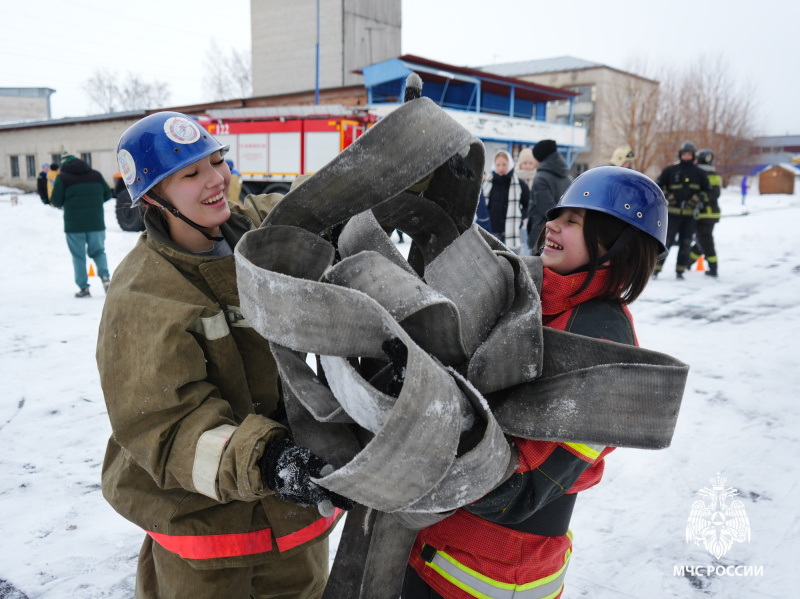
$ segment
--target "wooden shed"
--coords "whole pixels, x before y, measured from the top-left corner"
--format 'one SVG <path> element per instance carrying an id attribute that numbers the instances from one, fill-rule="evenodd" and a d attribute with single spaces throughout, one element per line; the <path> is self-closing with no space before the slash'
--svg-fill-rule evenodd
<path id="1" fill-rule="evenodd" d="M 771 165 L 759 173 L 759 191 L 761 195 L 772 194 L 794 194 L 795 177 L 798 171 L 791 166 Z"/>

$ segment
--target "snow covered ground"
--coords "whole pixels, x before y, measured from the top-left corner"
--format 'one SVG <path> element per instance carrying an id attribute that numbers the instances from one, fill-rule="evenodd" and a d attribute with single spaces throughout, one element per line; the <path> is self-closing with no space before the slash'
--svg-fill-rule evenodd
<path id="1" fill-rule="evenodd" d="M 604 482 L 580 496 L 573 521 L 574 550 L 564 598 L 691 597 L 794 597 L 800 584 L 800 570 L 796 565 L 800 520 L 794 501 L 799 497 L 797 457 L 800 453 L 799 353 L 800 343 L 800 188 L 795 196 L 749 196 L 745 212 L 736 186 L 722 192 L 723 219 L 715 229 L 721 273 L 718 281 L 692 270 L 683 283 L 674 279 L 674 252 L 662 273 L 632 307 L 641 345 L 679 358 L 692 366 L 672 448 L 662 451 L 618 450 L 609 457 Z M 117 515 L 102 499 L 99 470 L 110 431 L 93 355 L 104 297 L 99 279 L 91 279 L 92 298 L 75 300 L 71 261 L 63 235 L 61 212 L 44 206 L 35 194 L 25 194 L 12 206 L 8 188 L 0 188 L 0 214 L 4 225 L 1 270 L 0 372 L 5 390 L 0 415 L 0 599 L 131 598 L 137 557 L 144 533 Z M 703 547 L 687 543 L 685 529 L 692 505 L 718 472 L 737 490 L 750 523 L 750 541 L 737 542 L 718 560 Z M 107 251 L 112 270 L 136 241 L 137 234 L 120 231 L 110 202 L 106 205 Z"/>

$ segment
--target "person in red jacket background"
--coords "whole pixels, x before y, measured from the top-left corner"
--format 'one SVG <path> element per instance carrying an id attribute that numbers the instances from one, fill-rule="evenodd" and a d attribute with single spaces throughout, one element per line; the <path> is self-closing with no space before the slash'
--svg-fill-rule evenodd
<path id="1" fill-rule="evenodd" d="M 523 596 L 527 599 L 555 599 L 563 593 L 565 575 L 572 550 L 572 535 L 569 524 L 577 493 L 596 485 L 602 477 L 605 457 L 615 448 L 575 443 L 539 441 L 513 437 L 520 463 L 513 476 L 487 495 L 419 533 L 410 557 L 402 595 L 403 599 L 467 599 L 473 597 L 496 597 Z M 608 166 L 588 170 L 569 187 L 558 205 L 547 212 L 547 221 L 536 243 L 543 264 L 542 309 L 544 326 L 582 335 L 639 346 L 627 306 L 641 294 L 654 270 L 659 254 L 666 250 L 667 202 L 661 189 L 647 176 L 626 168 Z"/>

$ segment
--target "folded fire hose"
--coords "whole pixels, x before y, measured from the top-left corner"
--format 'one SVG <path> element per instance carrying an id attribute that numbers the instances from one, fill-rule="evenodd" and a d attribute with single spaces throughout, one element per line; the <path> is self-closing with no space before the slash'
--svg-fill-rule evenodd
<path id="1" fill-rule="evenodd" d="M 349 514 L 324 597 L 398 598 L 415 532 L 490 492 L 513 472 L 517 464 L 505 435 L 536 439 L 652 449 L 668 447 L 673 434 L 689 366 L 663 354 L 541 327 L 541 262 L 537 257 L 520 258 L 473 223 L 484 164 L 483 145 L 430 100 L 418 97 L 386 116 L 331 162 L 286 195 L 257 230 L 247 233 L 235 249 L 241 308 L 249 323 L 269 341 L 278 366 L 293 437 L 336 468 L 315 482 L 358 503 Z M 384 344 L 399 340 L 407 351 L 399 394 L 385 392 L 397 365 L 388 362 Z M 382 227 L 400 229 L 414 240 L 407 260 L 398 252 Z M 345 222 L 336 247 L 319 234 Z M 317 355 L 323 371 L 317 374 L 305 362 L 304 353 Z"/>

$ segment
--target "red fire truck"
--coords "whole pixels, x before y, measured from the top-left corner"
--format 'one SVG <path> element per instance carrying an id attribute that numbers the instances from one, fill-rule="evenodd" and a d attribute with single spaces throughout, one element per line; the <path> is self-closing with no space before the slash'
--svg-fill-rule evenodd
<path id="1" fill-rule="evenodd" d="M 241 173 L 243 195 L 275 192 L 287 193 L 292 182 L 299 174 L 313 174 L 366 131 L 378 119 L 375 115 L 337 105 L 248 108 L 209 111 L 207 120 L 201 118 L 200 123 L 222 143 L 231 146 L 226 158 L 233 160 L 235 169 Z"/>

